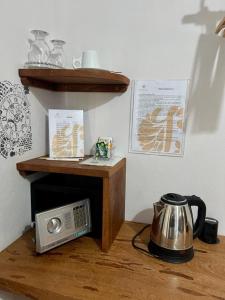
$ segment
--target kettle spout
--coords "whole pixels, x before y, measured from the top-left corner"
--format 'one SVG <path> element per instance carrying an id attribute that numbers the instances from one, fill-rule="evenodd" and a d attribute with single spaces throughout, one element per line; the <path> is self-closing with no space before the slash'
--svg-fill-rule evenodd
<path id="1" fill-rule="evenodd" d="M 154 204 L 153 202 L 154 212 L 155 217 L 158 217 L 163 209 L 164 206 L 159 202 L 155 202 Z"/>

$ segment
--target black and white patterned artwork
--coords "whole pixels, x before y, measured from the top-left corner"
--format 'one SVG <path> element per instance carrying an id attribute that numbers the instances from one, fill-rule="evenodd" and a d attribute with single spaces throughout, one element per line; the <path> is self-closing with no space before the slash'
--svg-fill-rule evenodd
<path id="1" fill-rule="evenodd" d="M 21 84 L 14 84 L 8 81 L 0 81 L 0 155 L 6 158 L 12 157 L 16 155 L 22 155 L 25 151 L 31 150 L 32 144 L 31 122 L 31 118 L 30 105 L 28 101 L 27 95 L 29 92 L 29 90 L 24 88 Z"/>

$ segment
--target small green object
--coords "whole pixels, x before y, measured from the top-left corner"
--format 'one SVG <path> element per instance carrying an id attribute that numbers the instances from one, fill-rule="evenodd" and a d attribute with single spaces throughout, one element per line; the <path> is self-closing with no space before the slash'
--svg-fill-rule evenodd
<path id="1" fill-rule="evenodd" d="M 103 158 L 108 158 L 108 145 L 106 143 L 102 142 L 97 142 L 96 145 L 96 157 Z"/>
<path id="2" fill-rule="evenodd" d="M 112 139 L 110 138 L 99 138 L 96 144 L 95 149 L 95 158 L 98 159 L 110 159 L 111 157 Z"/>

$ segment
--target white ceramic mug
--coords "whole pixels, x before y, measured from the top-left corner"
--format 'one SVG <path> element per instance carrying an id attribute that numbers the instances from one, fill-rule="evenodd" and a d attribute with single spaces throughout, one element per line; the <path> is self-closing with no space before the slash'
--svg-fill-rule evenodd
<path id="1" fill-rule="evenodd" d="M 87 50 L 82 52 L 82 56 L 79 58 L 74 58 L 73 61 L 73 66 L 75 69 L 78 68 L 100 68 L 99 65 L 98 56 L 96 51 L 94 50 Z"/>

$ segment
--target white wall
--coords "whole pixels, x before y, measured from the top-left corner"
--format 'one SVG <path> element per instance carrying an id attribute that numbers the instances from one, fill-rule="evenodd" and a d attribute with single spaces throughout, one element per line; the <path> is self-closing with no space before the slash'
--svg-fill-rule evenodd
<path id="1" fill-rule="evenodd" d="M 225 190 L 224 184 L 225 174 L 225 141 L 224 137 L 225 119 L 225 96 L 224 92 L 225 72 L 225 39 L 215 35 L 214 31 L 217 23 L 225 14 L 225 4 L 224 0 L 206 1 L 187 0 L 181 1 L 177 0 L 169 1 L 156 0 L 150 1 L 145 0 L 133 1 L 128 0 L 118 1 L 78 1 L 65 1 L 59 4 L 55 32 L 67 37 L 68 45 L 67 52 L 70 59 L 74 55 L 78 55 L 82 49 L 94 49 L 98 51 L 103 68 L 122 72 L 132 79 L 191 79 L 191 85 L 185 149 L 185 154 L 182 158 L 162 156 L 134 154 L 128 153 L 128 143 L 131 89 L 126 93 L 120 96 L 109 94 L 67 94 L 67 106 L 73 108 L 84 108 L 86 112 L 86 148 L 88 152 L 98 135 L 108 135 L 114 138 L 117 151 L 126 154 L 127 160 L 126 219 L 146 222 L 150 222 L 152 213 L 152 203 L 165 193 L 172 192 L 189 195 L 195 194 L 201 197 L 207 204 L 207 215 L 219 219 L 219 232 L 225 234 L 225 220 L 224 216 L 225 208 L 224 198 Z"/>
<path id="2" fill-rule="evenodd" d="M 51 33 L 50 38 L 63 38 L 67 42 L 66 49 L 68 67 L 71 67 L 72 56 L 79 56 L 82 49 L 94 49 L 98 51 L 102 67 L 110 70 L 121 71 L 131 79 L 193 79 L 190 94 L 185 153 L 183 158 L 135 154 L 128 153 L 128 143 L 131 89 L 122 95 L 93 93 L 77 93 L 57 94 L 36 89 L 31 89 L 29 98 L 32 106 L 32 119 L 33 149 L 22 156 L 6 159 L 0 157 L 0 250 L 4 248 L 20 235 L 24 227 L 30 220 L 29 181 L 20 176 L 16 170 L 16 162 L 44 154 L 46 147 L 46 108 L 63 107 L 85 110 L 86 154 L 99 135 L 113 136 L 117 152 L 124 154 L 127 158 L 126 219 L 146 222 L 150 222 L 152 203 L 165 193 L 170 192 L 185 194 L 196 194 L 203 198 L 207 205 L 207 215 L 219 219 L 221 233 L 225 234 L 224 204 L 225 154 L 224 148 L 225 108 L 224 82 L 225 78 L 225 40 L 213 34 L 215 25 L 225 14 L 225 0 L 206 1 L 203 8 L 200 0 L 168 1 L 157 0 L 89 1 L 85 0 L 45 1 L 24 0 L 18 1 L 0 0 L 1 13 L 0 28 L 2 39 L 0 49 L 0 81 L 9 80 L 18 83 L 17 69 L 26 61 L 27 45 L 26 40 L 31 29 L 45 29 Z"/>

